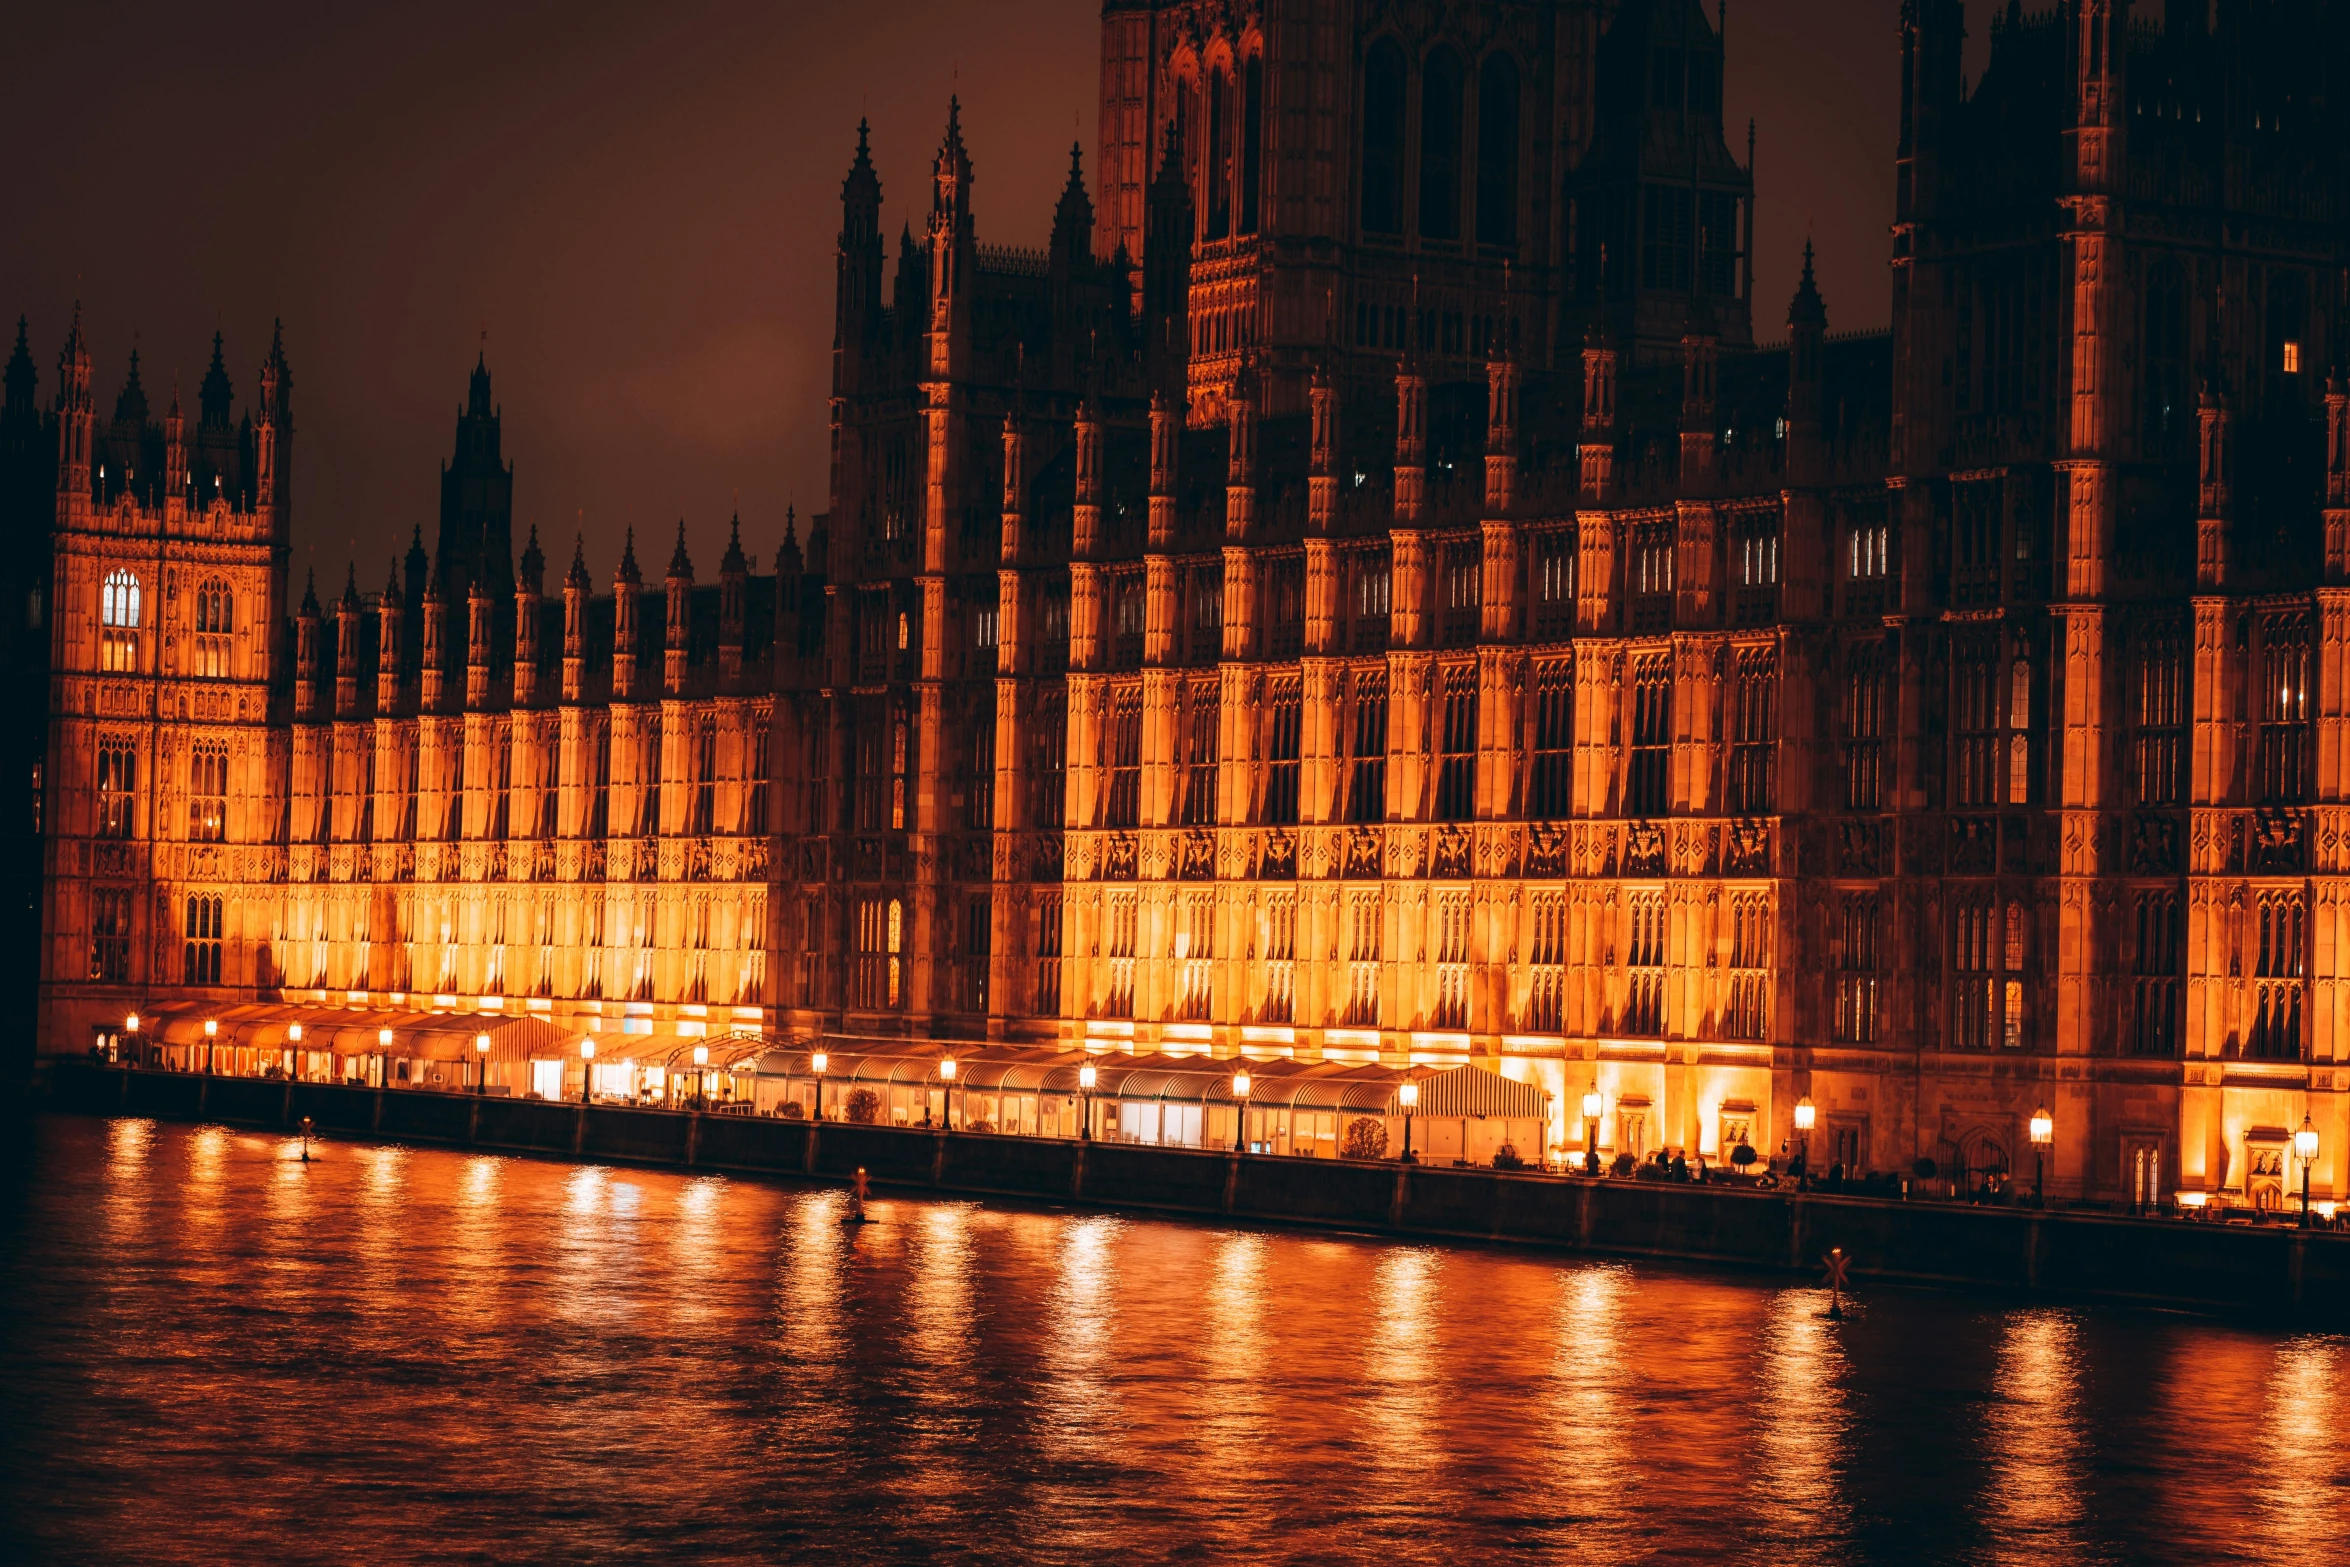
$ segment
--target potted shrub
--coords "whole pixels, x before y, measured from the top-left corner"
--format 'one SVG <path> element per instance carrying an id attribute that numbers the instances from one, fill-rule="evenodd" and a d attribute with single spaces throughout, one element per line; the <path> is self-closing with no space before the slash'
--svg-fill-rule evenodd
<path id="1" fill-rule="evenodd" d="M 807 1116 L 807 1108 L 795 1099 L 784 1102 L 776 1112 L 781 1118 L 791 1120 L 804 1120 Z"/>
<path id="2" fill-rule="evenodd" d="M 1505 1142 L 1495 1149 L 1492 1158 L 1492 1167 L 1497 1170 L 1517 1170 L 1523 1168 L 1523 1161 L 1513 1144 Z"/>
<path id="3" fill-rule="evenodd" d="M 844 1115 L 849 1122 L 860 1124 L 872 1124 L 878 1119 L 881 1103 L 879 1095 L 870 1087 L 858 1087 L 850 1092 L 844 1104 Z"/>

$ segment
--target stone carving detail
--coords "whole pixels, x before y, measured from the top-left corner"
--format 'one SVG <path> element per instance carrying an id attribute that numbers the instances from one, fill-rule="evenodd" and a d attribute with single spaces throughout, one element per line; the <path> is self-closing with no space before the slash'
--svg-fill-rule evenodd
<path id="1" fill-rule="evenodd" d="M 1559 878 L 1568 875 L 1568 839 L 1555 825 L 1545 823 L 1535 826 L 1531 831 L 1525 870 L 1526 876 L 1539 878 Z"/>
<path id="2" fill-rule="evenodd" d="M 1661 876 L 1667 873 L 1667 846 L 1664 831 L 1654 822 L 1635 822 L 1627 825 L 1621 873 L 1628 876 Z"/>
<path id="3" fill-rule="evenodd" d="M 1104 874 L 1105 879 L 1115 881 L 1134 881 L 1138 874 L 1138 850 L 1136 840 L 1130 835 L 1122 833 L 1111 836 L 1107 841 Z"/>
<path id="4" fill-rule="evenodd" d="M 1343 874 L 1349 878 L 1374 878 L 1380 875 L 1382 862 L 1380 833 L 1368 826 L 1358 826 L 1348 836 L 1345 842 L 1344 867 Z"/>
<path id="5" fill-rule="evenodd" d="M 1888 835 L 1885 822 L 1870 820 L 1846 820 L 1841 823 L 1838 856 L 1839 868 L 1843 874 L 1858 876 L 1880 876 L 1886 874 Z"/>
<path id="6" fill-rule="evenodd" d="M 1447 824 L 1438 834 L 1435 845 L 1433 875 L 1440 879 L 1466 879 L 1471 873 L 1471 839 L 1457 824 Z"/>
<path id="7" fill-rule="evenodd" d="M 2302 812 L 2292 808 L 2261 808 L 2255 815 L 2250 870 L 2256 874 L 2293 874 L 2305 871 L 2307 862 L 2306 822 Z"/>
<path id="8" fill-rule="evenodd" d="M 1756 876 L 1767 875 L 1769 871 L 1770 833 L 1768 823 L 1757 819 L 1743 819 L 1730 823 L 1723 860 L 1723 873 L 1729 875 Z"/>
<path id="9" fill-rule="evenodd" d="M 1277 828 L 1267 835 L 1263 843 L 1259 867 L 1259 876 L 1278 879 L 1295 879 L 1297 872 L 1297 852 L 1295 842 L 1286 831 Z"/>
<path id="10" fill-rule="evenodd" d="M 1950 820 L 1951 838 L 1949 860 L 1950 871 L 1954 874 L 1988 875 L 1995 871 L 1997 856 L 1997 823 L 1995 818 L 1973 817 L 1955 817 Z"/>
<path id="11" fill-rule="evenodd" d="M 1179 877 L 1185 880 L 1211 880 L 1216 877 L 1214 836 L 1204 829 L 1194 829 L 1184 835 L 1179 844 Z"/>
<path id="12" fill-rule="evenodd" d="M 2128 851 L 2128 863 L 2131 874 L 2174 874 L 2178 869 L 2178 825 L 2174 819 L 2150 813 L 2141 813 L 2133 819 Z"/>

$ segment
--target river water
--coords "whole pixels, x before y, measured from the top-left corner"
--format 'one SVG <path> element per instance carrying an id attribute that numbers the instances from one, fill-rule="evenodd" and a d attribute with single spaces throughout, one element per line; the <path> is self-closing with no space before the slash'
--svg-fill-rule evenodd
<path id="1" fill-rule="evenodd" d="M 48 1115 L 7 1127 L 0 1204 L 0 1546 L 10 1560 L 90 1562 L 691 1561 L 1476 1561 L 1505 1551 L 1556 1562 L 2350 1561 L 2350 1343 L 2170 1315 L 1917 1291 L 1867 1292 L 1838 1324 L 1815 1289 L 1660 1267 L 950 1201 L 879 1200 L 866 1228 L 844 1228 L 838 1190 L 395 1147 L 322 1143 L 311 1163 L 275 1134 Z"/>

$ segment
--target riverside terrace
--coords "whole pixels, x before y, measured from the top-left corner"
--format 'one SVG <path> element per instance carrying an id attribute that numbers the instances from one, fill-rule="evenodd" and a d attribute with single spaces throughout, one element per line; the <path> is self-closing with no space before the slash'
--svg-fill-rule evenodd
<path id="1" fill-rule="evenodd" d="M 865 1174 L 877 1187 L 1700 1262 L 1807 1276 L 1840 1250 L 1857 1281 L 1976 1286 L 2212 1309 L 2350 1327 L 2350 1236 L 2333 1229 L 1879 1198 L 1714 1183 L 1688 1184 L 1356 1159 L 1307 1159 L 1107 1141 L 589 1103 L 121 1067 L 69 1058 L 48 1067 L 49 1105 L 63 1112 L 198 1120 L 368 1141 L 393 1140 L 789 1179 L 842 1180 Z"/>

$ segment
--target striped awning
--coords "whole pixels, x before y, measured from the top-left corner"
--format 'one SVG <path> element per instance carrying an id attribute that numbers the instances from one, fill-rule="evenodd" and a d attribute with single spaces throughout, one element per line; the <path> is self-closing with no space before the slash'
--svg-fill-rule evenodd
<path id="1" fill-rule="evenodd" d="M 1457 1118 L 1542 1119 L 1545 1113 L 1545 1096 L 1533 1086 L 1475 1066 L 1464 1066 L 1418 1078 L 1419 1100 L 1414 1113 L 1421 1116 Z M 1401 1106 L 1390 1099 L 1387 1114 L 1401 1114 Z"/>
<path id="2" fill-rule="evenodd" d="M 156 1013 L 144 1026 L 150 1037 L 174 1045 L 203 1045 L 207 1021 L 218 1025 L 209 1042 L 220 1048 L 298 1049 L 350 1056 L 388 1055 L 398 1058 L 451 1061 L 476 1059 L 478 1035 L 490 1036 L 490 1058 L 499 1062 L 562 1053 L 581 1035 L 530 1013 L 421 1011 L 405 1009 L 327 1008 L 257 1003 L 205 1009 L 178 1009 Z M 392 1031 L 389 1045 L 382 1040 L 385 1029 Z"/>
<path id="3" fill-rule="evenodd" d="M 1094 1097 L 1105 1100 L 1231 1104 L 1233 1072 L 1245 1067 L 1251 1080 L 1248 1102 L 1256 1106 L 1382 1112 L 1407 1074 L 1399 1069 L 1349 1063 L 1213 1059 L 1202 1056 L 1095 1054 L 1052 1046 L 990 1044 L 970 1049 L 911 1048 L 889 1051 L 828 1050 L 824 1078 L 830 1084 L 938 1085 L 941 1064 L 951 1053 L 956 1063 L 955 1084 L 966 1090 L 1073 1096 L 1080 1092 L 1080 1069 L 1089 1062 L 1095 1069 Z M 766 1051 L 758 1060 L 758 1075 L 789 1079 L 813 1079 L 813 1050 L 796 1047 Z"/>

